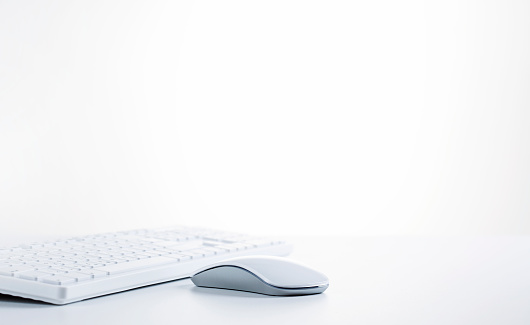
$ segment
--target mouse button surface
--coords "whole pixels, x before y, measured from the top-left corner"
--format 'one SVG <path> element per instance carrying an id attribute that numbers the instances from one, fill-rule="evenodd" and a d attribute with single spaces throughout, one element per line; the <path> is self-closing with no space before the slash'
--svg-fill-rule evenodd
<path id="1" fill-rule="evenodd" d="M 269 257 L 265 258 L 259 257 L 253 257 L 251 258 L 242 259 L 238 261 L 234 261 L 234 265 L 236 265 L 244 268 L 255 274 L 268 284 L 278 287 L 289 288 L 299 288 L 328 285 L 329 281 L 328 278 L 323 274 L 303 265 L 296 263 L 284 258 L 279 258 Z"/>
<path id="2" fill-rule="evenodd" d="M 204 287 L 228 289 L 257 292 L 263 292 L 265 284 L 253 274 L 246 270 L 236 266 L 217 266 L 199 272 L 191 277 L 192 282 L 199 287 Z"/>

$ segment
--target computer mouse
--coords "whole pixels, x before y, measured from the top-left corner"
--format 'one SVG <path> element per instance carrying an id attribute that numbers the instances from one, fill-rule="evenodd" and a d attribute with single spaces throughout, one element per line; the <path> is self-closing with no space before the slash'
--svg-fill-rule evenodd
<path id="1" fill-rule="evenodd" d="M 192 282 L 199 287 L 217 288 L 244 291 L 276 296 L 289 296 L 315 294 L 324 292 L 329 287 L 329 280 L 325 275 L 308 267 L 285 258 L 266 256 L 251 256 L 234 258 L 213 264 L 199 270 L 191 278 Z"/>

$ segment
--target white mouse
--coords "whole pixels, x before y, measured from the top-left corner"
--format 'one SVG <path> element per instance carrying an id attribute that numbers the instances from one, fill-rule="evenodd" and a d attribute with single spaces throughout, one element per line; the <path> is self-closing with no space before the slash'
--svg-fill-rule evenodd
<path id="1" fill-rule="evenodd" d="M 201 269 L 194 274 L 191 278 L 194 284 L 200 287 L 218 288 L 245 291 L 269 295 L 280 296 L 305 295 L 321 293 L 327 289 L 329 285 L 329 280 L 325 275 L 310 268 L 284 258 L 265 256 L 252 256 L 235 258 L 216 263 Z"/>

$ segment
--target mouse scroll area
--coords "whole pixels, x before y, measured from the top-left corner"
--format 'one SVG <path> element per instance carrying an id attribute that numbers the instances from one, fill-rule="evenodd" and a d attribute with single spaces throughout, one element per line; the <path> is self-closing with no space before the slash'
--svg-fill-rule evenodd
<path id="1" fill-rule="evenodd" d="M 203 287 L 224 289 L 237 290 L 275 296 L 292 296 L 314 294 L 320 293 L 327 289 L 327 285 L 323 286 L 296 288 L 284 288 L 275 286 L 264 281 L 259 277 L 248 270 L 237 266 L 225 266 L 213 267 L 200 272 L 191 277 L 192 282 L 199 287 Z"/>

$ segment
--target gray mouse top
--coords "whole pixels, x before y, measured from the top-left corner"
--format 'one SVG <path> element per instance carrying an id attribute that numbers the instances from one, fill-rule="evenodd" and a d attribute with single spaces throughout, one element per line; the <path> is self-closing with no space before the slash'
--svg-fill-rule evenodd
<path id="1" fill-rule="evenodd" d="M 252 292 L 269 295 L 284 296 L 315 294 L 325 291 L 329 285 L 329 280 L 325 275 L 308 267 L 294 262 L 284 258 L 265 256 L 253 256 L 236 258 L 216 263 L 197 271 L 191 278 L 194 284 L 201 287 L 228 289 Z"/>

